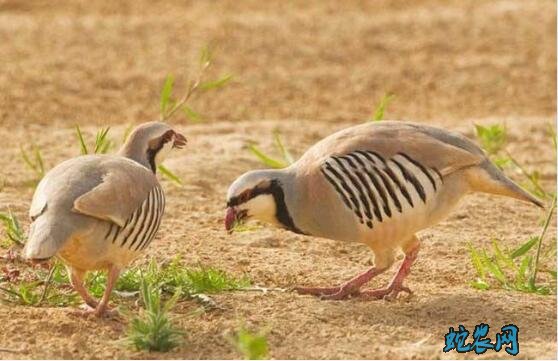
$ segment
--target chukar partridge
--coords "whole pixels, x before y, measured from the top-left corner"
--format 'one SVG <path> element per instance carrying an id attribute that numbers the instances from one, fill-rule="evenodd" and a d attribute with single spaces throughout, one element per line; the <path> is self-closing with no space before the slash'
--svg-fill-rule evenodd
<path id="1" fill-rule="evenodd" d="M 136 127 L 116 155 L 85 155 L 64 161 L 48 172 L 39 184 L 34 194 L 29 214 L 32 222 L 23 255 L 31 261 L 40 262 L 58 256 L 65 264 L 69 272 L 71 283 L 89 308 L 86 312 L 101 316 L 106 311 L 112 289 L 121 271 L 149 245 L 159 227 L 165 206 L 164 193 L 156 177 L 156 165 L 170 149 L 185 146 L 186 139 L 166 124 L 158 122 L 149 122 Z M 108 270 L 106 289 L 99 303 L 88 293 L 83 283 L 84 275 L 88 270 Z"/>
<path id="2" fill-rule="evenodd" d="M 403 282 L 417 256 L 420 242 L 415 233 L 439 222 L 456 206 L 460 198 L 470 192 L 484 192 L 516 198 L 542 207 L 541 203 L 505 176 L 485 155 L 479 147 L 462 135 L 433 127 L 400 121 L 385 121 L 378 123 L 366 123 L 337 132 L 314 145 L 296 162 L 287 168 L 278 170 L 258 170 L 247 172 L 234 181 L 228 191 L 225 224 L 227 230 L 232 231 L 235 223 L 254 218 L 301 234 L 337 240 L 362 242 L 370 247 L 374 254 L 374 267 L 339 286 L 325 288 L 305 287 L 295 288 L 299 293 L 318 295 L 328 299 L 342 299 L 355 295 L 372 298 L 392 298 L 402 291 L 410 292 Z M 360 287 L 377 275 L 387 270 L 394 263 L 394 254 L 400 248 L 406 255 L 394 278 L 386 288 L 362 291 Z"/>

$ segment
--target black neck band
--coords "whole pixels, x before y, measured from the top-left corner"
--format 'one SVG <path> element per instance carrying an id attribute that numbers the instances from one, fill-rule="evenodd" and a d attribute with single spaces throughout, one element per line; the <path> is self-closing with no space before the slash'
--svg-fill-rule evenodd
<path id="1" fill-rule="evenodd" d="M 269 192 L 274 198 L 276 205 L 276 217 L 279 222 L 287 229 L 293 232 L 300 234 L 305 234 L 298 228 L 297 228 L 289 212 L 285 202 L 285 198 L 283 190 L 280 184 L 277 180 L 273 180 L 269 188 L 268 187 Z"/>

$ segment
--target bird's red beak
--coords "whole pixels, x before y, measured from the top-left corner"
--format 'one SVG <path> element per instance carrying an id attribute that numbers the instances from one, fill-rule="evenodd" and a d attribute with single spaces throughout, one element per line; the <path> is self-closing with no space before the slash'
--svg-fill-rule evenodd
<path id="1" fill-rule="evenodd" d="M 174 139 L 173 148 L 176 148 L 181 149 L 187 144 L 187 140 L 186 137 L 181 134 L 177 132 L 175 132 L 174 135 Z"/>
<path id="2" fill-rule="evenodd" d="M 224 221 L 226 230 L 230 233 L 232 233 L 232 230 L 234 226 L 236 219 L 236 213 L 234 208 L 232 207 L 228 207 L 226 211 L 226 213 Z"/>

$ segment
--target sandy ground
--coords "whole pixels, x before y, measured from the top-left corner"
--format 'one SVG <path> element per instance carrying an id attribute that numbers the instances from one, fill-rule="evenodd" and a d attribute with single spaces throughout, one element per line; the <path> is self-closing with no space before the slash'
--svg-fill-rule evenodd
<path id="1" fill-rule="evenodd" d="M 111 125 L 116 142 L 128 124 L 158 118 L 158 91 L 167 72 L 176 73 L 179 83 L 193 68 L 199 47 L 209 42 L 217 49 L 211 77 L 230 72 L 236 80 L 223 90 L 195 99 L 192 104 L 207 120 L 194 126 L 177 117 L 174 122 L 191 140 L 187 149 L 173 155 L 165 164 L 183 178 L 186 185 L 181 188 L 162 180 L 168 199 L 167 215 L 157 239 L 138 263 L 181 255 L 186 264 L 209 263 L 238 275 L 247 273 L 255 284 L 278 288 L 296 285 L 330 285 L 346 279 L 370 266 L 373 256 L 365 246 L 299 236 L 272 228 L 227 236 L 222 225 L 224 194 L 230 182 L 243 172 L 260 166 L 244 147 L 248 140 L 258 141 L 264 149 L 272 151 L 271 132 L 278 127 L 293 153 L 299 155 L 309 146 L 330 133 L 366 119 L 384 92 L 397 94 L 386 114 L 387 118 L 412 120 L 459 130 L 472 137 L 472 124 L 506 123 L 510 134 L 510 152 L 530 169 L 540 170 L 545 187 L 554 188 L 556 169 L 547 128 L 555 119 L 556 79 L 555 3 L 551 1 L 454 1 L 294 2 L 156 2 L 50 2 L 0 0 L 0 133 L 3 155 L 0 160 L 0 212 L 9 207 L 28 225 L 26 214 L 33 191 L 26 183 L 33 176 L 20 160 L 19 147 L 34 143 L 41 148 L 48 168 L 79 153 L 73 127 L 78 122 L 90 137 L 100 125 Z M 467 241 L 478 247 L 488 247 L 495 236 L 507 247 L 514 247 L 538 232 L 542 213 L 527 204 L 485 195 L 472 195 L 445 221 L 421 233 L 423 248 L 408 282 L 415 295 L 392 302 L 323 301 L 290 293 L 231 292 L 214 297 L 224 309 L 195 315 L 198 304 L 188 301 L 177 306 L 177 322 L 187 333 L 186 343 L 168 354 L 134 352 L 115 343 L 127 325 L 115 320 L 83 320 L 70 314 L 66 308 L 0 307 L 0 358 L 233 358 L 239 356 L 223 336 L 244 322 L 255 328 L 267 328 L 272 358 L 464 358 L 456 353 L 443 354 L 443 337 L 449 327 L 464 323 L 471 331 L 480 321 L 492 325 L 490 334 L 509 322 L 520 328 L 520 357 L 525 358 L 556 358 L 556 298 L 496 290 L 480 292 L 466 285 L 475 276 L 466 251 Z M 488 352 L 483 358 L 507 358 L 508 354 Z M 388 274 L 373 283 L 379 286 L 389 280 Z M 554 269 L 555 257 L 546 265 Z M 553 222 L 549 235 L 557 233 Z"/>

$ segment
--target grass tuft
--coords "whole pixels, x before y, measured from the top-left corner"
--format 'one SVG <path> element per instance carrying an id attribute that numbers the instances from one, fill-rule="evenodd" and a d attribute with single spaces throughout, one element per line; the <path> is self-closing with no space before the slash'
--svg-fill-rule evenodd
<path id="1" fill-rule="evenodd" d="M 263 360 L 269 358 L 269 349 L 266 334 L 262 332 L 252 333 L 244 327 L 239 328 L 232 336 L 229 336 L 229 341 L 242 356 L 245 360 Z"/>
<path id="2" fill-rule="evenodd" d="M 180 187 L 184 186 L 183 185 L 182 179 L 162 164 L 159 164 L 157 168 L 162 176 L 166 178 Z"/>
<path id="3" fill-rule="evenodd" d="M 45 168 L 43 158 L 40 149 L 36 145 L 32 145 L 31 149 L 28 154 L 21 146 L 20 149 L 21 155 L 24 162 L 27 166 L 35 175 L 34 186 L 44 177 L 45 173 Z"/>
<path id="4" fill-rule="evenodd" d="M 542 243 L 547 231 L 549 223 L 554 213 L 556 206 L 556 197 L 546 217 L 544 225 L 539 236 L 532 237 L 524 243 L 515 249 L 510 251 L 505 251 L 501 249 L 498 240 L 494 239 L 492 242 L 492 253 L 488 250 L 476 250 L 470 243 L 468 247 L 471 261 L 477 273 L 477 278 L 469 284 L 474 288 L 484 290 L 491 288 L 495 280 L 495 284 L 505 289 L 529 293 L 534 293 L 542 295 L 547 295 L 551 294 L 556 282 L 556 271 L 543 270 L 551 275 L 554 283 L 545 285 L 537 284 L 537 274 L 541 258 L 541 253 Z M 537 245 L 537 250 L 535 258 L 527 253 Z M 549 251 L 544 255 L 549 256 Z"/>
<path id="5" fill-rule="evenodd" d="M 14 304 L 37 307 L 45 304 L 52 307 L 64 307 L 79 304 L 80 300 L 79 296 L 68 286 L 68 279 L 65 267 L 59 262 L 55 262 L 48 273 L 43 269 L 24 272 L 17 271 L 18 276 L 13 279 L 4 277 L 0 277 L 0 301 L 10 304 Z"/>
<path id="6" fill-rule="evenodd" d="M 284 168 L 288 166 L 294 162 L 294 158 L 285 146 L 281 138 L 279 131 L 275 130 L 273 134 L 274 142 L 275 147 L 281 158 L 279 159 L 274 158 L 266 154 L 262 151 L 254 144 L 247 144 L 248 148 L 253 155 L 263 164 L 268 167 L 276 169 Z"/>
<path id="7" fill-rule="evenodd" d="M 139 350 L 166 352 L 178 346 L 182 341 L 184 333 L 172 325 L 172 321 L 169 313 L 180 297 L 180 289 L 176 289 L 172 297 L 164 303 L 162 302 L 161 291 L 156 284 L 151 284 L 143 277 L 140 284 L 140 293 L 144 309 L 140 310 L 139 316 L 132 319 L 126 335 L 125 342 Z"/>
<path id="8" fill-rule="evenodd" d="M 113 143 L 108 137 L 110 127 L 102 128 L 97 132 L 93 149 L 93 154 L 105 154 L 113 147 Z M 76 131 L 80 148 L 80 153 L 83 155 L 90 154 L 87 146 L 82 132 L 79 126 L 80 125 L 76 125 Z"/>
<path id="9" fill-rule="evenodd" d="M 25 242 L 25 234 L 16 216 L 12 212 L 11 210 L 8 210 L 8 213 L 0 213 L 0 220 L 3 224 L 5 232 L 7 236 L 7 240 L 3 241 L 2 244 L 8 247 L 13 244 L 18 246 L 23 247 Z"/>
<path id="10" fill-rule="evenodd" d="M 252 285 L 247 277 L 237 278 L 222 270 L 209 266 L 197 265 L 193 267 L 186 267 L 181 264 L 178 257 L 165 266 L 159 266 L 153 261 L 146 266 L 130 268 L 120 276 L 115 287 L 115 291 L 126 292 L 135 292 L 140 291 L 142 277 L 151 284 L 157 285 L 162 291 L 169 294 L 173 294 L 177 289 L 181 289 L 181 293 L 183 297 L 187 297 L 197 294 L 205 293 L 212 294 L 228 291 L 243 289 Z M 93 272 L 87 281 L 87 286 L 92 295 L 99 297 L 103 294 L 106 283 L 106 275 L 102 272 Z"/>

